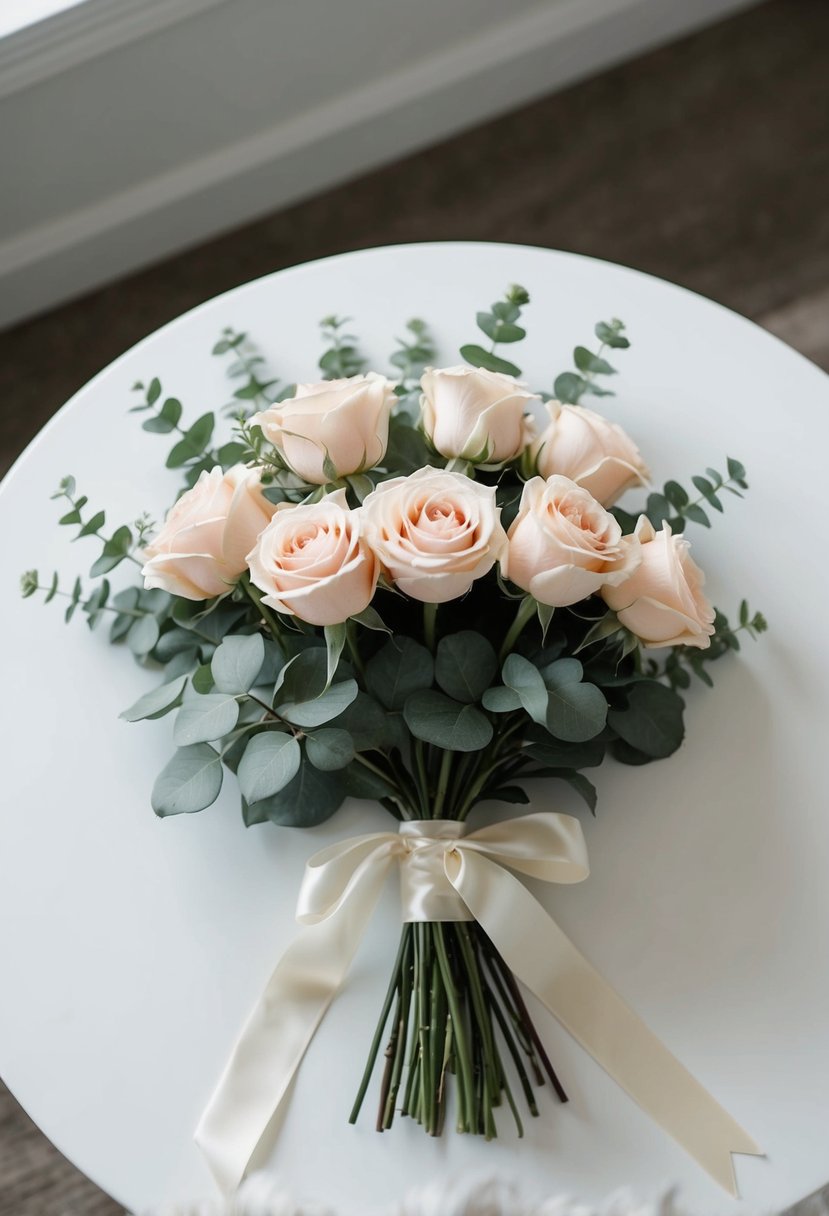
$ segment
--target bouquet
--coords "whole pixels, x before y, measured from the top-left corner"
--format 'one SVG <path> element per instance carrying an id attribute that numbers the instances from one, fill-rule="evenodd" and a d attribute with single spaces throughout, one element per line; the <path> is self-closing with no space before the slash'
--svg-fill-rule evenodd
<path id="1" fill-rule="evenodd" d="M 565 783 L 595 812 L 596 790 L 586 774 L 608 754 L 631 766 L 669 757 L 683 742 L 683 694 L 695 677 L 710 685 L 709 664 L 766 628 L 743 601 L 736 626 L 710 604 L 684 532 L 687 524 L 704 525 L 748 484 L 740 461 L 649 493 L 636 514 L 617 504 L 624 493 L 649 484 L 640 449 L 619 425 L 583 404 L 587 396 L 610 397 L 611 357 L 630 345 L 621 320 L 596 324 L 597 350 L 579 346 L 548 392 L 531 390 L 499 349 L 522 341 L 527 291 L 514 285 L 476 321 L 488 343 L 462 346 L 463 364 L 438 369 L 428 326 L 414 319 L 391 357 L 392 375 L 368 371 L 344 319 L 325 318 L 321 380 L 279 388 L 246 335 L 226 329 L 212 352 L 230 360 L 235 430 L 218 443 L 213 413 L 183 426 L 183 406 L 154 379 L 134 385 L 145 430 L 174 437 L 166 466 L 183 471 L 185 485 L 159 528 L 146 516 L 111 531 L 68 476 L 55 494 L 69 503 L 60 521 L 102 545 L 91 571 L 94 588 L 23 575 L 23 595 L 68 596 L 67 621 L 80 608 L 92 628 L 109 616 L 110 638 L 162 673 L 160 684 L 121 715 L 131 722 L 173 715 L 174 755 L 154 783 L 151 806 L 159 817 L 206 810 L 216 799 L 228 769 L 239 785 L 243 823 L 311 828 L 333 815 L 347 796 L 378 801 L 396 829 L 337 844 L 311 858 L 300 893 L 298 919 L 308 926 L 284 956 L 238 1042 L 197 1136 L 222 1186 L 234 1189 L 338 987 L 391 865 L 400 869 L 403 921 L 399 948 L 350 1118 L 356 1121 L 380 1060 L 376 1126 L 382 1132 L 404 1115 L 437 1137 L 450 1117 L 460 1132 L 494 1138 L 503 1106 L 522 1135 L 522 1108 L 538 1116 L 536 1087 L 547 1081 L 561 1102 L 567 1097 L 530 1014 L 518 980 L 533 991 L 621 1084 L 726 1186 L 733 1186 L 730 1151 L 758 1152 L 752 1142 L 579 954 L 514 874 L 556 882 L 579 882 L 589 871 L 578 819 L 549 812 L 512 817 L 471 832 L 470 817 L 481 802 L 527 804 L 526 779 Z M 141 578 L 113 594 L 107 576 L 124 561 L 138 565 Z"/>

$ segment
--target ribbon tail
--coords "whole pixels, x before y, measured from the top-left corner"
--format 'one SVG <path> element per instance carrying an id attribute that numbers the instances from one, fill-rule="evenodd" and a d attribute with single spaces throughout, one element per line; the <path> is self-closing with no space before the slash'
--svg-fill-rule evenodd
<path id="1" fill-rule="evenodd" d="M 196 1130 L 194 1138 L 223 1194 L 230 1195 L 239 1187 L 255 1151 L 277 1111 L 283 1105 L 291 1083 L 325 1013 L 343 983 L 365 929 L 377 903 L 389 863 L 379 866 L 362 882 L 359 896 L 342 905 L 335 915 L 303 929 L 281 957 L 263 993 L 246 1022 Z"/>
<path id="2" fill-rule="evenodd" d="M 529 988 L 612 1078 L 730 1194 L 738 1196 L 731 1153 L 764 1155 L 754 1141 L 689 1072 L 580 953 L 521 882 L 496 863 L 472 851 L 458 850 L 450 880 L 516 976 Z"/>

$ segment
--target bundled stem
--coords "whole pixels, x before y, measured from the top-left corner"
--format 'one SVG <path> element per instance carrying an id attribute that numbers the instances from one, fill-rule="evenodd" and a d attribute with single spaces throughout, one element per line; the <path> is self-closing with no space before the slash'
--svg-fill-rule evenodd
<path id="1" fill-rule="evenodd" d="M 482 930 L 475 922 L 418 923 L 403 925 L 398 953 L 350 1120 L 353 1124 L 358 1116 L 385 1037 L 386 1043 L 376 1123 L 377 1131 L 390 1129 L 397 1111 L 416 1120 L 430 1136 L 440 1135 L 445 1122 L 450 1075 L 454 1075 L 457 1131 L 496 1138 L 495 1111 L 507 1101 L 519 1136 L 524 1135 L 521 1117 L 509 1083 L 508 1064 L 518 1083 L 531 1116 L 539 1115 L 532 1084 L 543 1085 L 545 1073 L 560 1101 L 568 1100 L 545 1051 L 512 972 Z"/>

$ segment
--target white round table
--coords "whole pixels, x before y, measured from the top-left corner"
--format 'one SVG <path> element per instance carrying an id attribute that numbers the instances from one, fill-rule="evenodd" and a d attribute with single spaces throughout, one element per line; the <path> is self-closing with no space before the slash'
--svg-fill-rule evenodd
<path id="1" fill-rule="evenodd" d="M 564 1108 L 541 1090 L 541 1113 L 518 1143 L 506 1117 L 497 1143 L 447 1134 L 433 1141 L 403 1119 L 382 1137 L 374 1132 L 370 1102 L 356 1128 L 346 1122 L 399 935 L 394 890 L 369 930 L 349 979 L 308 1052 L 268 1164 L 295 1190 L 351 1216 L 377 1210 L 432 1175 L 486 1169 L 521 1178 L 529 1194 L 573 1193 L 594 1200 L 625 1183 L 644 1196 L 677 1182 L 686 1204 L 708 1215 L 784 1207 L 826 1181 L 829 1108 L 829 824 L 824 737 L 829 707 L 825 474 L 829 441 L 829 385 L 823 373 L 753 324 L 698 296 L 634 271 L 577 256 L 519 246 L 436 244 L 363 251 L 280 272 L 211 300 L 148 338 L 101 373 L 58 414 L 18 462 L 1 489 L 3 810 L 0 822 L 0 1074 L 43 1131 L 75 1164 L 126 1206 L 136 1209 L 213 1192 L 191 1134 L 239 1028 L 293 930 L 293 904 L 304 860 L 325 843 L 388 823 L 381 808 L 352 803 L 318 829 L 243 828 L 232 780 L 216 805 L 200 815 L 158 821 L 148 806 L 153 778 L 172 751 L 169 721 L 127 726 L 117 714 L 158 678 L 77 621 L 65 629 L 58 606 L 19 599 L 22 569 L 85 571 L 94 553 L 59 527 L 49 494 L 67 472 L 113 524 L 166 509 L 179 479 L 162 467 L 167 447 L 127 413 L 133 381 L 157 375 L 191 418 L 230 399 L 223 363 L 209 352 L 223 325 L 250 331 L 282 382 L 314 378 L 320 347 L 317 322 L 331 312 L 349 316 L 373 367 L 382 371 L 407 318 L 422 315 L 437 335 L 440 364 L 457 362 L 459 344 L 475 340 L 474 314 L 517 281 L 531 292 L 526 343 L 513 349 L 531 385 L 546 389 L 599 319 L 622 316 L 634 345 L 615 359 L 617 396 L 596 403 L 636 436 L 658 480 L 689 477 L 734 455 L 746 465 L 751 488 L 746 500 L 730 499 L 713 532 L 693 529 L 694 548 L 717 602 L 732 615 L 743 594 L 769 617 L 770 633 L 714 667 L 715 692 L 696 684 L 687 695 L 688 741 L 674 758 L 636 770 L 608 763 L 599 771 L 599 816 L 584 817 L 593 868 L 588 883 L 538 892 L 567 933 L 694 1073 L 767 1150 L 768 1158 L 736 1158 L 743 1204 L 727 1198 L 540 1008 L 536 1015 L 572 1101 Z M 535 805 L 583 813 L 564 786 L 539 785 Z"/>

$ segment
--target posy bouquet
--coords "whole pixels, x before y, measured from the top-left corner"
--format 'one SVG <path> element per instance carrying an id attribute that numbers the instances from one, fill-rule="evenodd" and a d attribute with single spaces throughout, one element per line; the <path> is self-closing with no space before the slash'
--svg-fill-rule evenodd
<path id="1" fill-rule="evenodd" d="M 538 1115 L 534 1086 L 546 1077 L 561 1100 L 566 1097 L 525 1004 L 519 980 L 536 994 L 628 1092 L 726 1186 L 734 1185 L 729 1151 L 757 1152 L 755 1146 L 569 942 L 516 875 L 556 882 L 579 882 L 589 871 L 578 819 L 549 811 L 504 819 L 470 831 L 470 815 L 480 802 L 525 803 L 528 777 L 569 784 L 594 811 L 597 794 L 586 773 L 609 755 L 634 766 L 669 756 L 683 741 L 683 692 L 695 674 L 709 684 L 708 664 L 766 626 L 743 602 L 737 628 L 712 608 L 683 531 L 747 487 L 738 461 L 693 478 L 694 492 L 671 480 L 633 516 L 616 502 L 650 477 L 636 444 L 616 423 L 581 404 L 586 395 L 609 396 L 607 353 L 628 347 L 621 321 L 597 324 L 598 351 L 576 347 L 573 370 L 557 375 L 552 394 L 531 391 L 496 348 L 521 341 L 525 289 L 513 287 L 476 321 L 490 344 L 462 347 L 465 364 L 438 369 L 428 328 L 416 320 L 392 357 L 393 377 L 368 372 L 342 320 L 325 320 L 324 380 L 277 389 L 245 335 L 225 330 L 213 353 L 230 357 L 237 432 L 216 448 L 212 413 L 182 427 L 182 405 L 155 380 L 137 386 L 146 430 L 175 436 L 166 465 L 184 470 L 186 484 L 160 528 L 143 518 L 110 534 L 68 477 L 58 491 L 70 504 L 60 522 L 102 541 L 91 592 L 78 580 L 68 593 L 28 571 L 22 593 L 69 594 L 68 617 L 80 606 L 92 627 L 109 614 L 112 641 L 124 641 L 142 663 L 164 669 L 161 683 L 122 715 L 130 721 L 173 715 L 174 756 L 154 783 L 152 805 L 159 817 L 203 810 L 216 801 L 227 768 L 239 784 L 244 823 L 312 827 L 331 816 L 348 796 L 376 800 L 390 813 L 392 830 L 334 844 L 311 858 L 300 890 L 298 918 L 306 927 L 284 956 L 242 1033 L 197 1134 L 219 1183 L 232 1191 L 287 1089 L 321 1017 L 340 986 L 390 867 L 400 870 L 403 922 L 400 946 L 351 1118 L 356 1119 L 382 1050 L 377 1127 L 384 1131 L 399 1113 L 440 1135 L 450 1108 L 458 1131 L 493 1137 L 499 1107 L 508 1106 L 521 1135 L 520 1103 Z M 126 559 L 139 564 L 142 581 L 112 595 L 106 575 Z"/>

